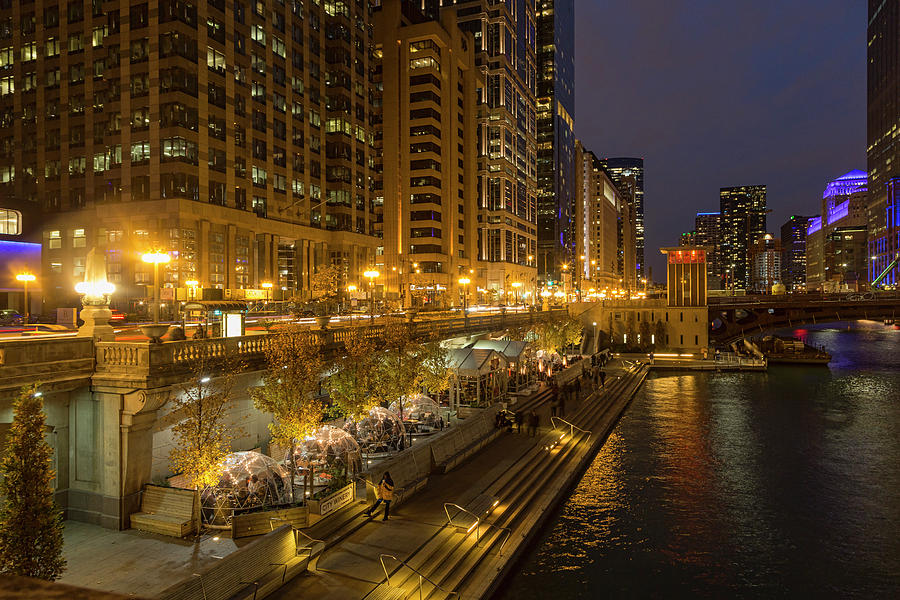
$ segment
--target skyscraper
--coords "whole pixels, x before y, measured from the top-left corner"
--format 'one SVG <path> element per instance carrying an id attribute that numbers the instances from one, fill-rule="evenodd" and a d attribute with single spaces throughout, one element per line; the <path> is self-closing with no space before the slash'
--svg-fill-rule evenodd
<path id="1" fill-rule="evenodd" d="M 646 272 L 644 246 L 644 214 L 643 207 L 644 185 L 644 165 L 643 158 L 618 157 L 601 159 L 601 163 L 612 181 L 616 184 L 623 196 L 630 205 L 635 224 L 636 236 L 636 259 L 637 278 L 646 278 Z"/>
<path id="2" fill-rule="evenodd" d="M 370 97 L 370 35 L 368 2 L 303 3 L 268 0 L 248 2 L 161 0 L 157 2 L 35 0 L 29 3 L 0 2 L 0 193 L 19 197 L 43 207 L 44 283 L 49 307 L 77 302 L 72 286 L 84 274 L 86 253 L 93 247 L 106 255 L 108 276 L 119 288 L 114 299 L 145 297 L 152 282 L 152 267 L 140 261 L 141 252 L 166 251 L 172 259 L 160 272 L 161 286 L 185 290 L 186 281 L 197 281 L 198 297 L 242 297 L 245 289 L 271 284 L 277 294 L 310 293 L 310 278 L 320 265 L 339 264 L 354 280 L 374 257 L 377 244 L 373 195 L 374 143 Z"/>
<path id="3" fill-rule="evenodd" d="M 693 245 L 706 247 L 707 269 L 707 288 L 717 290 L 722 288 L 722 279 L 719 272 L 721 259 L 720 242 L 720 212 L 700 212 L 695 215 L 695 232 Z"/>
<path id="4" fill-rule="evenodd" d="M 888 182 L 892 177 L 900 175 L 900 140 L 896 137 L 900 125 L 900 64 L 897 59 L 900 54 L 900 0 L 868 0 L 867 56 L 867 167 L 870 191 L 868 226 L 869 281 L 875 279 L 891 262 L 900 249 L 900 209 L 894 196 L 888 197 Z M 897 283 L 896 274 L 887 278 L 888 282 Z"/>
<path id="5" fill-rule="evenodd" d="M 751 276 L 751 288 L 754 292 L 761 293 L 772 292 L 772 286 L 781 281 L 781 257 L 782 251 L 781 240 L 767 233 L 752 243 L 750 252 Z"/>
<path id="6" fill-rule="evenodd" d="M 725 289 L 733 289 L 738 288 L 749 289 L 751 285 L 750 247 L 766 233 L 766 185 L 761 185 L 728 187 L 720 189 L 720 229 L 721 261 L 719 265 Z"/>
<path id="7" fill-rule="evenodd" d="M 573 261 L 575 244 L 574 231 L 575 183 L 574 94 L 574 0 L 537 0 L 537 65 L 538 69 L 537 100 L 538 264 L 539 275 L 546 281 L 560 280 L 561 265 Z"/>
<path id="8" fill-rule="evenodd" d="M 485 0 L 424 0 L 426 14 L 435 18 L 441 6 L 455 8 L 460 28 L 473 34 L 475 42 L 476 64 L 485 74 L 478 139 L 479 155 L 478 205 L 480 210 L 479 255 L 484 271 L 485 288 L 494 293 L 511 291 L 513 283 L 519 282 L 530 290 L 536 281 L 537 227 L 537 122 L 535 98 L 537 81 L 535 8 L 533 0 L 511 0 L 503 4 Z"/>
<path id="9" fill-rule="evenodd" d="M 806 286 L 806 232 L 810 216 L 793 215 L 782 225 L 781 230 L 782 255 L 781 262 L 781 277 L 787 291 L 791 292 L 804 290 Z"/>

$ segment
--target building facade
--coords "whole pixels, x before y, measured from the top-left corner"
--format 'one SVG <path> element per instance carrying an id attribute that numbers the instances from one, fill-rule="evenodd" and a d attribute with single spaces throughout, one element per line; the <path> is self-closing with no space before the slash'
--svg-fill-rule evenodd
<path id="1" fill-rule="evenodd" d="M 751 248 L 751 256 L 752 274 L 751 289 L 757 293 L 771 293 L 773 286 L 781 281 L 781 263 L 782 247 L 781 240 L 768 233 L 756 241 Z"/>
<path id="2" fill-rule="evenodd" d="M 441 6 L 455 9 L 460 28 L 472 34 L 475 41 L 476 65 L 484 73 L 485 83 L 482 92 L 478 139 L 479 157 L 478 199 L 479 213 L 479 257 L 483 264 L 483 280 L 489 297 L 511 296 L 513 283 L 520 283 L 527 289 L 536 288 L 537 222 L 537 116 L 536 101 L 537 79 L 535 6 L 533 0 L 516 0 L 497 4 L 483 0 L 424 0 L 425 13 L 435 19 Z"/>
<path id="3" fill-rule="evenodd" d="M 788 292 L 798 292 L 806 290 L 806 250 L 808 221 L 813 217 L 792 215 L 781 227 L 781 242 L 782 246 L 781 267 L 781 281 Z"/>
<path id="4" fill-rule="evenodd" d="M 647 271 L 644 262 L 645 255 L 644 218 L 644 163 L 643 158 L 618 157 L 601 159 L 601 164 L 622 195 L 630 205 L 634 221 L 636 233 L 636 247 L 635 264 L 637 271 L 636 279 L 642 279 L 647 277 Z"/>
<path id="5" fill-rule="evenodd" d="M 721 258 L 719 264 L 720 274 L 725 289 L 749 289 L 751 285 L 750 247 L 754 241 L 759 239 L 766 233 L 766 185 L 761 185 L 729 187 L 720 189 L 720 228 Z"/>
<path id="6" fill-rule="evenodd" d="M 537 159 L 538 265 L 539 277 L 546 282 L 561 280 L 562 264 L 573 264 L 575 256 L 575 221 L 576 165 L 574 129 L 574 0 L 536 0 L 537 32 Z"/>
<path id="7" fill-rule="evenodd" d="M 900 54 L 900 0 L 868 0 L 867 56 L 867 167 L 870 196 L 868 210 L 868 253 L 870 260 L 867 277 L 871 282 L 888 267 L 900 251 L 900 216 L 897 211 L 896 185 L 889 190 L 890 179 L 900 175 L 900 139 L 897 134 L 900 129 L 900 64 L 897 59 Z M 885 277 L 882 283 L 894 286 L 899 281 L 895 267 Z"/>
<path id="8" fill-rule="evenodd" d="M 379 110 L 375 129 L 378 171 L 375 202 L 379 212 L 377 230 L 384 240 L 378 263 L 388 297 L 401 296 L 405 306 L 415 299 L 417 304 L 456 305 L 462 292 L 473 295 L 484 286 L 483 269 L 478 268 L 478 208 L 477 101 L 485 80 L 476 68 L 474 37 L 458 27 L 454 9 L 443 9 L 434 20 L 416 12 L 412 4 L 388 0 L 375 12 L 376 104 Z M 461 287 L 458 281 L 463 277 L 471 282 Z"/>
<path id="9" fill-rule="evenodd" d="M 695 217 L 695 233 L 693 245 L 706 248 L 707 289 L 718 290 L 722 289 L 722 279 L 720 273 L 721 252 L 720 247 L 720 212 L 698 212 Z"/>
<path id="10" fill-rule="evenodd" d="M 193 280 L 204 297 L 241 297 L 244 291 L 269 283 L 284 295 L 310 293 L 310 277 L 321 265 L 336 264 L 353 280 L 373 261 L 378 242 L 375 233 L 373 110 L 370 97 L 372 32 L 368 2 L 287 3 L 277 0 L 190 3 L 178 0 L 138 3 L 127 1 L 66 2 L 38 0 L 0 5 L 0 147 L 0 186 L 4 193 L 42 206 L 45 288 L 48 304 L 75 305 L 74 283 L 82 278 L 86 253 L 94 246 L 106 254 L 109 279 L 119 287 L 113 303 L 148 296 L 153 271 L 138 258 L 150 249 L 168 252 L 172 260 L 161 269 L 161 286 L 183 290 Z"/>
<path id="11" fill-rule="evenodd" d="M 868 218 L 867 207 L 869 203 L 866 172 L 853 170 L 828 183 L 821 202 L 821 216 L 810 220 L 806 236 L 806 253 L 807 269 L 806 284 L 809 291 L 839 288 L 849 286 L 854 289 L 867 278 L 866 264 L 860 272 L 855 256 L 866 256 L 866 237 L 864 233 L 861 241 L 857 228 L 867 229 Z M 833 234 L 837 229 L 852 228 L 846 233 L 847 239 L 835 240 Z M 850 248 L 854 241 L 863 245 L 858 248 Z M 844 259 L 852 255 L 853 259 Z"/>

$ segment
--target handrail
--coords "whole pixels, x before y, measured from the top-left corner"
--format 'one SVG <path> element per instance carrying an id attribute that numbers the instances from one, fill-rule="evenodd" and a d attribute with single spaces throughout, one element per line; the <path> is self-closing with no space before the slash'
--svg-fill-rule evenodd
<path id="1" fill-rule="evenodd" d="M 436 588 L 441 590 L 447 594 L 452 594 L 459 598 L 460 596 L 459 592 L 447 590 L 423 574 L 417 569 L 408 564 L 407 562 L 391 554 L 382 553 L 379 557 L 382 566 L 385 573 L 388 586 L 391 587 L 390 578 L 384 562 L 384 558 L 391 558 L 405 566 L 414 572 L 419 576 L 419 592 L 420 600 L 422 597 L 422 580 L 424 579 L 428 581 Z"/>
<path id="2" fill-rule="evenodd" d="M 551 421 L 552 429 L 555 430 L 557 429 L 556 420 L 564 423 L 570 427 L 570 435 L 574 437 L 574 430 L 578 430 L 583 433 L 587 434 L 589 439 L 592 434 L 592 432 L 581 428 L 576 426 L 570 422 L 560 417 L 555 416 L 551 416 Z"/>
<path id="3" fill-rule="evenodd" d="M 301 535 L 314 543 L 322 543 L 324 552 L 325 541 L 319 539 L 313 538 L 295 526 L 289 521 L 275 517 L 269 517 L 270 525 L 270 530 L 274 531 L 274 526 L 273 522 L 279 521 L 289 525 L 294 533 Z M 299 553 L 299 545 L 295 534 L 295 547 Z M 310 559 L 312 555 L 312 546 L 307 546 L 309 549 Z"/>
<path id="4" fill-rule="evenodd" d="M 486 529 L 493 527 L 507 534 L 500 546 L 498 554 L 502 557 L 502 552 L 505 545 L 508 541 L 511 535 L 511 531 L 509 527 L 504 527 L 485 521 Z"/>
<path id="5" fill-rule="evenodd" d="M 474 524 L 476 535 L 476 543 L 480 539 L 479 534 L 480 525 L 481 519 L 470 511 L 457 504 L 449 502 L 445 502 L 443 506 L 448 519 L 448 523 L 453 526 L 457 527 L 462 526 L 454 524 L 447 508 L 449 505 L 472 516 L 475 520 Z M 471 532 L 472 528 L 471 525 L 466 533 Z"/>

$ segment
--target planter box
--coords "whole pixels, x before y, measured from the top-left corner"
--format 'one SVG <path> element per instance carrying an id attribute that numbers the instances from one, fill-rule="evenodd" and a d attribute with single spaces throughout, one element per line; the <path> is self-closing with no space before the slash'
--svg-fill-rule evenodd
<path id="1" fill-rule="evenodd" d="M 351 483 L 326 497 L 319 500 L 312 500 L 308 501 L 309 509 L 310 513 L 324 517 L 353 502 L 355 498 L 355 483 Z"/>
<path id="2" fill-rule="evenodd" d="M 290 523 L 296 528 L 303 528 L 308 526 L 308 506 L 303 506 L 283 509 L 278 509 L 233 515 L 232 524 L 232 537 L 236 539 L 244 537 L 266 534 L 272 530 L 272 526 L 278 527 L 285 524 L 283 521 Z M 271 523 L 272 518 L 283 520 Z"/>

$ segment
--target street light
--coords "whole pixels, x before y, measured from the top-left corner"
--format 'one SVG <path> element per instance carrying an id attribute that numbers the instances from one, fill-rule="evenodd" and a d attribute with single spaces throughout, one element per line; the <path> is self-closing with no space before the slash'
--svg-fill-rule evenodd
<path id="1" fill-rule="evenodd" d="M 27 273 L 21 273 L 16 275 L 16 280 L 23 283 L 24 295 L 25 320 L 25 324 L 28 324 L 30 317 L 30 307 L 28 301 L 27 288 L 29 282 L 33 282 L 36 278 L 34 274 Z"/>
<path id="2" fill-rule="evenodd" d="M 153 317 L 154 324 L 159 324 L 159 281 L 158 276 L 159 264 L 164 264 L 170 262 L 171 258 L 169 254 L 162 252 L 149 252 L 142 255 L 142 261 L 154 265 L 154 290 Z"/>
<path id="3" fill-rule="evenodd" d="M 364 276 L 369 279 L 370 305 L 370 320 L 374 323 L 374 279 L 380 276 L 380 273 L 376 270 L 372 269 L 364 272 Z"/>
<path id="4" fill-rule="evenodd" d="M 184 282 L 188 287 L 190 292 L 190 296 L 191 300 L 196 300 L 196 290 L 199 285 L 199 281 L 195 280 L 189 280 Z"/>
<path id="5" fill-rule="evenodd" d="M 514 299 L 515 305 L 518 305 L 518 288 L 519 288 L 523 285 L 522 282 L 521 282 L 516 281 L 511 284 L 514 289 L 515 295 Z"/>
<path id="6" fill-rule="evenodd" d="M 464 287 L 464 316 L 468 315 L 467 314 L 467 306 L 468 290 L 468 286 L 471 282 L 470 278 L 464 277 L 458 279 L 458 283 Z"/>
<path id="7" fill-rule="evenodd" d="M 266 294 L 265 299 L 266 304 L 270 303 L 269 302 L 269 295 L 270 291 L 273 287 L 273 283 L 269 282 L 264 282 L 260 284 L 263 289 L 264 289 Z"/>

